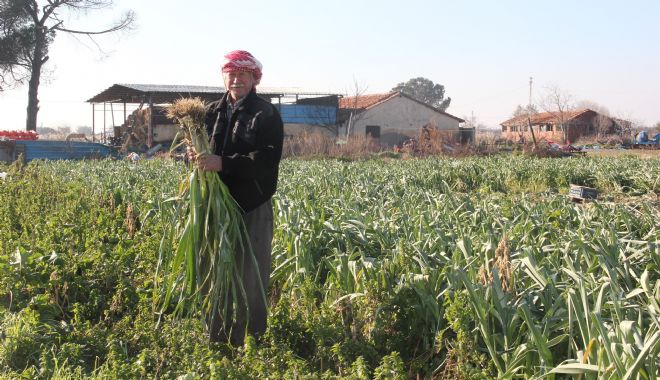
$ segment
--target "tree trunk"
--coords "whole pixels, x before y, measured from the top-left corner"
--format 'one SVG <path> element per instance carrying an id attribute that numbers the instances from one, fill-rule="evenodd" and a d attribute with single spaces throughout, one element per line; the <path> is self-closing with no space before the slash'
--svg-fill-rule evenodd
<path id="1" fill-rule="evenodd" d="M 45 28 L 38 26 L 35 29 L 36 36 L 36 41 L 32 58 L 31 73 L 29 84 L 26 129 L 28 131 L 36 131 L 37 125 L 37 116 L 39 109 L 38 91 L 40 83 L 41 70 L 43 65 L 49 58 L 45 56 L 46 46 Z"/>
<path id="2" fill-rule="evenodd" d="M 531 122 L 531 118 L 528 112 L 528 118 L 527 116 L 528 122 L 528 124 L 533 141 L 534 147 L 535 150 L 537 147 L 537 143 L 533 129 L 533 126 Z"/>

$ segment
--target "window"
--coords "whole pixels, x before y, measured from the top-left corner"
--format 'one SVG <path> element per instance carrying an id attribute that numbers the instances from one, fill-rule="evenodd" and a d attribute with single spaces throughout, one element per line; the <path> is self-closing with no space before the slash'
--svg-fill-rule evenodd
<path id="1" fill-rule="evenodd" d="M 380 137 L 380 126 L 368 125 L 366 127 L 366 135 L 376 139 L 379 139 Z"/>

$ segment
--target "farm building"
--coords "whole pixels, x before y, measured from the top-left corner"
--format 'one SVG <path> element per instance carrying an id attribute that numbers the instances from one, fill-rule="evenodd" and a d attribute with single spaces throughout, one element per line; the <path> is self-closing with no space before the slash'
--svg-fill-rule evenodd
<path id="1" fill-rule="evenodd" d="M 155 145 L 159 143 L 170 143 L 174 138 L 179 127 L 164 115 L 164 106 L 182 97 L 199 97 L 208 102 L 219 99 L 225 91 L 224 87 L 163 85 L 125 84 L 115 84 L 86 101 L 92 104 L 92 126 L 95 133 L 102 130 L 103 140 L 112 140 L 109 135 L 113 136 L 115 144 L 121 144 L 130 149 L 138 149 Z M 268 88 L 258 87 L 258 95 L 274 104 L 279 110 L 284 122 L 285 134 L 290 135 L 307 129 L 332 126 L 336 125 L 339 94 L 333 94 L 303 91 L 296 89 Z M 97 113 L 101 113 L 100 125 L 97 124 Z M 115 120 L 116 113 L 121 114 Z"/>
<path id="2" fill-rule="evenodd" d="M 558 112 L 545 112 L 531 115 L 529 121 L 526 115 L 515 117 L 501 123 L 502 129 L 501 137 L 505 139 L 514 141 L 527 140 L 531 140 L 532 136 L 529 127 L 530 121 L 533 128 L 536 139 L 545 139 L 559 142 L 566 140 L 569 142 L 574 142 L 580 137 L 594 135 L 598 133 L 605 134 L 612 133 L 616 128 L 619 121 L 586 108 L 566 111 L 562 113 Z"/>
<path id="3" fill-rule="evenodd" d="M 458 135 L 464 130 L 468 132 L 474 132 L 471 128 L 465 129 L 459 127 L 464 120 L 449 114 L 424 103 L 402 92 L 391 92 L 383 94 L 373 94 L 340 98 L 339 103 L 339 110 L 338 117 L 344 131 L 349 130 L 346 134 L 353 135 L 367 135 L 380 140 L 381 144 L 393 146 L 400 144 L 404 141 L 418 136 L 424 126 L 433 126 L 441 131 L 451 131 Z"/>

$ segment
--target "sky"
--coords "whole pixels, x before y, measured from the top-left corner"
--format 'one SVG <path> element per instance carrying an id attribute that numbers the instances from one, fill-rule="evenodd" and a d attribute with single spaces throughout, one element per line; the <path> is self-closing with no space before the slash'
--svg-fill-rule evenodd
<path id="1" fill-rule="evenodd" d="M 117 83 L 199 85 L 222 86 L 219 65 L 225 53 L 235 49 L 249 50 L 264 66 L 261 85 L 352 95 L 356 88 L 367 93 L 382 93 L 411 78 L 424 77 L 445 86 L 445 95 L 452 99 L 447 112 L 461 118 L 475 118 L 477 123 L 493 129 L 510 117 L 517 105 L 529 102 L 529 77 L 533 77 L 532 100 L 537 106 L 553 86 L 575 101 L 587 100 L 607 108 L 610 113 L 651 127 L 660 121 L 660 0 L 609 1 L 527 0 L 431 0 L 427 1 L 353 0 L 316 1 L 270 0 L 233 1 L 217 0 L 116 0 L 114 8 L 91 13 L 70 15 L 66 27 L 102 28 L 131 8 L 137 15 L 136 27 L 128 32 L 91 39 L 59 33 L 51 48 L 45 76 L 39 89 L 40 109 L 38 120 L 39 127 L 92 126 L 92 106 L 84 101 Z M 0 94 L 0 129 L 25 129 L 27 85 Z M 96 113 L 97 129 L 103 114 Z"/>

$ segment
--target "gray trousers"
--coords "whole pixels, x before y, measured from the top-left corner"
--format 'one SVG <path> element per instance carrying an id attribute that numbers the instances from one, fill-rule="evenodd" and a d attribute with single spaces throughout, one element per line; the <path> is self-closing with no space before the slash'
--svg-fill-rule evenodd
<path id="1" fill-rule="evenodd" d="M 218 342 L 230 340 L 232 345 L 237 346 L 243 345 L 246 333 L 258 337 L 265 332 L 267 320 L 267 306 L 262 295 L 261 286 L 263 286 L 263 292 L 267 293 L 271 267 L 271 256 L 273 232 L 273 215 L 272 200 L 269 200 L 243 216 L 252 249 L 257 262 L 258 274 L 254 267 L 253 261 L 241 251 L 236 253 L 237 264 L 242 268 L 243 285 L 246 293 L 246 299 L 239 295 L 236 311 L 236 321 L 230 324 L 232 311 L 230 309 L 229 315 L 214 319 L 210 327 L 210 340 Z M 229 323 L 222 323 L 223 319 Z"/>

